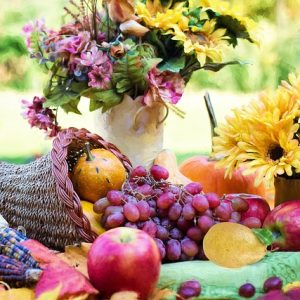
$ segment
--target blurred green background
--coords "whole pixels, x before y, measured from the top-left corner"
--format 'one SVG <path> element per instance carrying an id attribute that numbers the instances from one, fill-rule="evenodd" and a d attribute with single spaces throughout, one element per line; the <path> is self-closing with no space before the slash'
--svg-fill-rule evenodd
<path id="1" fill-rule="evenodd" d="M 244 66 L 230 66 L 217 73 L 213 73 L 201 71 L 195 73 L 179 106 L 186 112 L 186 119 L 181 119 L 175 115 L 171 115 L 165 125 L 165 147 L 173 149 L 181 160 L 196 153 L 208 153 L 211 147 L 210 128 L 209 121 L 203 100 L 204 92 L 209 90 L 218 121 L 222 121 L 225 115 L 229 113 L 231 108 L 246 103 L 262 90 L 276 87 L 281 80 L 286 79 L 289 72 L 297 70 L 300 64 L 300 20 L 297 13 L 300 9 L 300 0 L 254 0 L 250 1 L 238 0 L 231 0 L 246 14 L 257 22 L 260 30 L 261 46 L 257 47 L 246 42 L 241 42 L 238 48 L 229 50 L 226 54 L 227 59 L 237 58 L 248 63 Z M 36 64 L 28 56 L 21 32 L 23 25 L 29 21 L 39 18 L 44 18 L 48 27 L 58 28 L 62 22 L 63 8 L 67 1 L 61 0 L 42 1 L 38 0 L 0 0 L 0 97 L 1 101 L 0 120 L 0 159 L 16 162 L 25 162 L 50 150 L 51 141 L 45 140 L 44 134 L 36 129 L 31 129 L 21 115 L 21 99 L 31 100 L 34 95 L 41 95 L 45 79 L 44 75 Z M 83 116 L 65 115 L 61 113 L 59 119 L 63 126 L 85 127 L 90 130 L 99 132 L 97 125 L 97 115 L 87 112 L 87 105 L 82 101 L 81 108 L 84 112 Z"/>

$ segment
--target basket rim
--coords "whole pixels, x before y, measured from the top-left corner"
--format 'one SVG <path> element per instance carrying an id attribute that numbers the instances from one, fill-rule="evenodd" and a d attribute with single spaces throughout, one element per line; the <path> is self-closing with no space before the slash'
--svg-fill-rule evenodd
<path id="1" fill-rule="evenodd" d="M 53 141 L 52 149 L 50 153 L 52 168 L 52 173 L 56 183 L 56 188 L 58 199 L 63 202 L 65 208 L 68 215 L 76 226 L 76 230 L 82 238 L 84 242 L 92 243 L 98 236 L 91 228 L 90 222 L 83 212 L 80 198 L 75 191 L 71 180 L 69 177 L 67 158 L 69 146 L 76 140 L 88 141 L 95 145 L 99 146 L 99 148 L 103 148 L 113 153 L 122 163 L 127 171 L 128 173 L 132 169 L 132 165 L 128 157 L 121 153 L 121 151 L 113 144 L 106 141 L 98 135 L 92 133 L 86 129 L 79 129 L 72 127 L 70 127 L 59 132 L 57 136 Z"/>

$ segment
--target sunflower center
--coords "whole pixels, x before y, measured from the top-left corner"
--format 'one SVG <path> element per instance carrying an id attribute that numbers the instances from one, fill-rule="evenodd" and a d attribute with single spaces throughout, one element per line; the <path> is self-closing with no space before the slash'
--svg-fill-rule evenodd
<path id="1" fill-rule="evenodd" d="M 192 42 L 194 43 L 198 43 L 202 45 L 208 44 L 209 42 L 209 40 L 207 36 L 201 33 L 197 34 L 189 33 L 187 35 Z"/>
<path id="2" fill-rule="evenodd" d="M 268 152 L 268 156 L 274 161 L 278 160 L 279 159 L 284 155 L 284 151 L 282 147 L 278 145 L 275 145 L 271 147 Z"/>

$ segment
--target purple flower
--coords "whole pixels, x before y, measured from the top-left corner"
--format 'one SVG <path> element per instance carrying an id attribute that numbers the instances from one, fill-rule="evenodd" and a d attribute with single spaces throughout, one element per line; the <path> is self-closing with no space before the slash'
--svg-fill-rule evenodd
<path id="1" fill-rule="evenodd" d="M 102 89 L 107 89 L 109 85 L 111 79 L 111 75 L 113 70 L 112 63 L 109 61 L 108 61 L 100 66 L 93 66 L 92 70 L 88 73 L 89 81 L 88 85 L 91 87 Z"/>
<path id="2" fill-rule="evenodd" d="M 58 53 L 62 53 L 66 52 L 68 53 L 75 54 L 86 51 L 87 48 L 91 40 L 90 33 L 86 31 L 82 31 L 84 32 L 80 32 L 77 36 L 73 36 L 67 37 L 57 42 L 56 46 L 56 50 Z"/>
<path id="3" fill-rule="evenodd" d="M 183 79 L 179 73 L 175 73 L 168 71 L 164 71 L 162 72 L 156 68 L 153 68 L 148 74 L 148 80 L 149 88 L 144 96 L 143 101 L 144 105 L 150 106 L 156 101 L 162 101 L 171 103 L 176 104 L 181 98 L 183 94 L 185 83 Z"/>
<path id="4" fill-rule="evenodd" d="M 80 62 L 82 65 L 87 66 L 97 66 L 101 65 L 105 63 L 109 60 L 108 56 L 103 52 L 96 47 L 98 46 L 93 46 L 90 51 L 84 52 L 86 53 L 81 53 Z"/>
<path id="5" fill-rule="evenodd" d="M 50 108 L 44 108 L 42 104 L 46 102 L 46 98 L 42 97 L 42 98 L 35 96 L 32 102 L 26 100 L 22 100 L 22 104 L 24 105 L 25 110 L 23 116 L 27 119 L 31 127 L 36 127 L 42 130 L 46 131 L 47 137 L 52 137 L 56 136 L 61 129 L 56 123 L 56 116 Z"/>

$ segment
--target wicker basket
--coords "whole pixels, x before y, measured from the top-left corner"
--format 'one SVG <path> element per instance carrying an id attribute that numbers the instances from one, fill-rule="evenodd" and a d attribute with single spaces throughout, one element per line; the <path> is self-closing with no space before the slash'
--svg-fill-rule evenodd
<path id="1" fill-rule="evenodd" d="M 9 223 L 13 227 L 22 226 L 26 229 L 27 237 L 38 240 L 50 248 L 60 250 L 65 246 L 81 242 L 93 242 L 97 235 L 92 231 L 87 217 L 83 214 L 79 196 L 75 192 L 71 181 L 68 176 L 68 154 L 78 149 L 81 149 L 86 141 L 90 142 L 92 148 L 103 148 L 110 151 L 118 157 L 128 172 L 131 168 L 131 164 L 127 157 L 122 154 L 114 145 L 105 141 L 100 137 L 84 129 L 70 128 L 59 133 L 53 143 L 53 147 L 50 153 L 31 163 L 26 165 L 16 165 L 0 162 L 0 213 Z"/>

